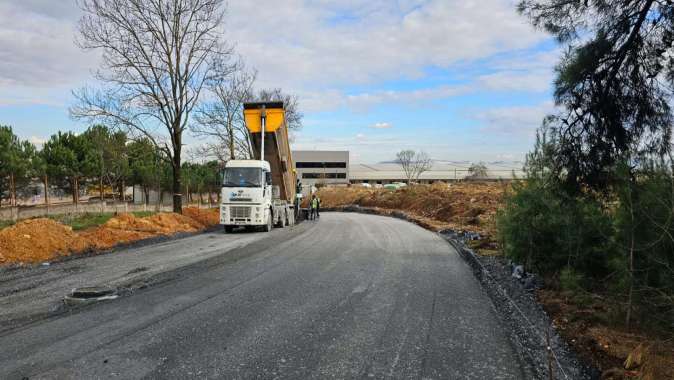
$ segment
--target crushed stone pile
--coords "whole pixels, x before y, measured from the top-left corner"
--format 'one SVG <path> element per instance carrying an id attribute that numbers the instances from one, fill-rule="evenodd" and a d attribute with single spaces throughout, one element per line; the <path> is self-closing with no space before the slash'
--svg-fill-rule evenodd
<path id="1" fill-rule="evenodd" d="M 75 232 L 72 228 L 51 219 L 43 218 L 23 220 L 10 227 L 0 230 L 0 264 L 35 263 L 53 260 L 61 256 L 76 253 L 82 253 L 88 250 L 103 250 L 110 249 L 118 245 L 158 236 L 165 236 L 183 232 L 196 232 L 202 230 L 219 222 L 219 209 L 206 209 L 184 208 L 184 215 L 173 213 L 160 213 L 145 217 L 137 217 L 132 214 L 124 213 L 114 216 L 101 226 L 89 228 L 83 231 Z"/>
<path id="2" fill-rule="evenodd" d="M 46 261 L 62 255 L 68 255 L 73 252 L 81 252 L 90 247 L 90 243 L 73 231 L 71 227 L 59 223 L 53 220 L 45 218 L 39 218 L 22 221 L 4 229 L 0 230 L 0 264 L 20 262 L 31 263 Z"/>

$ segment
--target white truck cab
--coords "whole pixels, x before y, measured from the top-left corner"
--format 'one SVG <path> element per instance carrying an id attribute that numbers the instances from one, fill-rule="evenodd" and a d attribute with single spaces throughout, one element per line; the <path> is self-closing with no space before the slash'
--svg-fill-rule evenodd
<path id="1" fill-rule="evenodd" d="M 287 203 L 278 199 L 278 187 L 272 184 L 270 165 L 267 161 L 255 160 L 231 160 L 226 163 L 224 173 L 221 194 L 220 217 L 220 224 L 224 225 L 225 231 L 230 232 L 235 226 L 262 226 L 265 231 L 270 231 L 274 226 L 283 227 L 288 224 L 293 224 L 294 220 L 293 210 L 288 207 Z"/>

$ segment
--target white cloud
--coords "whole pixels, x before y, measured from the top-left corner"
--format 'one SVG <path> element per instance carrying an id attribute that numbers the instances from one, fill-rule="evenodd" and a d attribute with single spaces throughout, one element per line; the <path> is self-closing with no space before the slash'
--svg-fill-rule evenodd
<path id="1" fill-rule="evenodd" d="M 531 106 L 524 106 L 502 107 L 481 110 L 473 113 L 472 118 L 479 121 L 483 124 L 482 131 L 491 133 L 512 135 L 510 136 L 529 137 L 534 135 L 536 130 L 541 124 L 545 116 L 554 111 L 554 106 L 552 102 L 544 102 L 537 105 Z"/>
<path id="2" fill-rule="evenodd" d="M 500 60 L 494 74 L 486 75 L 469 85 L 438 86 L 406 91 L 386 91 L 370 86 L 370 90 L 351 92 L 343 88 L 356 84 L 371 84 L 388 80 L 420 78 L 428 67 L 446 68 L 518 49 L 526 49 L 547 37 L 533 30 L 515 10 L 512 0 L 451 1 L 447 0 L 287 0 L 229 1 L 225 27 L 227 38 L 250 66 L 259 69 L 258 87 L 281 87 L 298 95 L 304 112 L 332 110 L 342 106 L 359 111 L 385 103 L 415 104 L 431 99 L 441 99 L 472 92 L 477 85 L 496 90 L 527 89 L 540 90 L 545 76 L 537 71 L 532 78 L 517 70 L 543 70 L 540 66 L 532 67 L 526 56 Z M 78 88 L 91 78 L 90 71 L 98 66 L 98 53 L 84 53 L 73 44 L 76 25 L 80 13 L 74 1 L 6 0 L 0 2 L 0 63 L 0 92 L 6 94 L 28 89 L 41 91 L 44 95 L 23 97 L 21 101 L 2 98 L 0 104 L 68 102 L 70 89 Z"/>
<path id="3" fill-rule="evenodd" d="M 97 54 L 87 54 L 78 49 L 73 43 L 75 23 L 71 16 L 77 13 L 73 2 L 64 2 L 52 3 L 33 1 L 24 2 L 18 1 L 3 1 L 0 5 L 0 59 L 0 92 L 7 93 L 7 88 L 48 88 L 65 85 L 79 86 L 89 75 L 89 69 L 94 68 L 97 62 Z"/>
<path id="4" fill-rule="evenodd" d="M 448 67 L 457 63 L 485 57 L 501 52 L 528 47 L 544 38 L 543 34 L 534 31 L 516 11 L 512 1 L 506 0 L 459 1 L 436 0 L 393 2 L 386 0 L 321 1 L 317 3 L 298 0 L 283 1 L 266 0 L 253 2 L 239 1 L 230 3 L 227 29 L 233 41 L 237 41 L 237 49 L 252 65 L 260 70 L 260 80 L 263 85 L 287 87 L 294 91 L 304 87 L 350 83 L 367 83 L 394 78 L 415 78 L 421 76 L 424 68 L 429 66 Z"/>
<path id="5" fill-rule="evenodd" d="M 433 87 L 411 90 L 403 90 L 399 91 L 391 90 L 379 90 L 368 92 L 363 92 L 348 94 L 342 91 L 335 90 L 321 91 L 305 91 L 299 92 L 302 108 L 308 112 L 313 112 L 331 110 L 338 108 L 343 107 L 358 111 L 366 111 L 375 106 L 389 104 L 397 104 L 416 105 L 430 101 L 437 101 L 451 97 L 462 95 L 477 90 L 474 86 L 461 85 L 453 86 L 442 85 Z"/>
<path id="6" fill-rule="evenodd" d="M 392 125 L 390 123 L 386 122 L 378 122 L 380 123 L 375 123 L 375 124 L 370 126 L 370 128 L 377 129 L 388 129 L 392 128 Z"/>
<path id="7" fill-rule="evenodd" d="M 35 135 L 28 137 L 28 141 L 33 144 L 39 147 L 41 147 L 44 143 L 48 142 L 46 141 L 48 140 L 42 137 L 34 136 Z"/>
<path id="8" fill-rule="evenodd" d="M 512 91 L 535 92 L 544 92 L 549 90 L 553 79 L 553 75 L 551 71 L 538 70 L 530 72 L 514 71 L 503 71 L 491 74 L 483 75 L 478 77 L 478 81 L 483 89 L 499 91 Z"/>

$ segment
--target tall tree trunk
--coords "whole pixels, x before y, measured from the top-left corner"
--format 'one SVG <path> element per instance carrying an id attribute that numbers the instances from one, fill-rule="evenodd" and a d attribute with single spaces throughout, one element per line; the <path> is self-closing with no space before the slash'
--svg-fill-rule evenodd
<path id="1" fill-rule="evenodd" d="M 102 174 L 99 178 L 99 193 L 100 199 L 101 213 L 104 212 L 104 196 L 103 181 L 103 177 Z"/>
<path id="2" fill-rule="evenodd" d="M 173 212 L 178 213 L 182 213 L 182 197 L 181 190 L 182 192 L 181 165 L 180 149 L 181 147 L 180 137 L 177 135 L 176 140 L 177 143 L 174 151 L 174 155 L 172 164 L 173 170 L 173 181 L 172 185 L 173 197 Z"/>
<path id="3" fill-rule="evenodd" d="M 16 206 L 17 202 L 16 199 L 16 193 L 15 178 L 13 173 L 10 173 L 10 206 Z"/>
<path id="4" fill-rule="evenodd" d="M 157 204 L 156 202 L 158 212 L 161 211 L 161 201 L 164 196 L 161 192 L 161 179 L 157 180 Z"/>
<path id="5" fill-rule="evenodd" d="M 126 201 L 125 194 L 125 182 L 123 178 L 121 179 L 120 180 L 120 185 L 119 183 L 120 189 L 119 187 L 120 193 L 120 199 L 123 203 L 124 202 Z"/>
<path id="6" fill-rule="evenodd" d="M 44 192 L 45 202 L 47 213 L 49 212 L 49 199 L 48 180 L 48 176 L 46 175 L 45 174 L 43 178 Z"/>
<path id="7" fill-rule="evenodd" d="M 630 244 L 628 261 L 629 271 L 629 284 L 627 308 L 626 312 L 625 327 L 628 331 L 630 329 L 632 309 L 633 307 L 634 279 L 634 262 L 635 240 L 635 231 L 634 233 L 635 226 L 634 205 L 632 189 L 631 185 L 634 178 L 631 174 L 629 183 L 628 181 L 629 191 L 630 224 Z"/>
<path id="8" fill-rule="evenodd" d="M 235 141 L 233 128 L 231 127 L 231 123 L 230 121 L 229 131 L 228 129 L 229 139 L 229 140 L 230 159 L 233 160 L 235 159 Z"/>
<path id="9" fill-rule="evenodd" d="M 630 285 L 629 285 L 627 306 L 625 323 L 625 327 L 628 331 L 630 329 L 631 321 L 631 317 L 633 305 L 634 281 L 634 243 L 635 239 L 634 234 L 634 226 L 632 225 L 631 240 L 629 254 L 629 279 Z M 632 210 L 632 224 L 634 220 L 634 219 Z"/>
<path id="10" fill-rule="evenodd" d="M 76 177 L 73 177 L 71 181 L 72 189 L 72 198 L 73 204 L 77 205 L 77 181 Z"/>
<path id="11" fill-rule="evenodd" d="M 163 202 L 163 195 L 161 186 L 161 182 L 158 182 L 157 189 L 157 195 L 156 210 L 157 212 L 161 211 L 161 207 Z"/>
<path id="12" fill-rule="evenodd" d="M 124 206 L 124 212 L 127 212 L 128 210 L 128 206 L 127 201 L 125 196 L 126 188 L 125 180 L 122 176 L 121 181 L 121 200 Z"/>

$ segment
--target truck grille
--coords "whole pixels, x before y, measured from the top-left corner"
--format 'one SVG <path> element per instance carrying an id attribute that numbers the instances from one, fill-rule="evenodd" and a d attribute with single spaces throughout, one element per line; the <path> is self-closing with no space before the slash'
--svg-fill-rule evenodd
<path id="1" fill-rule="evenodd" d="M 251 212 L 251 208 L 249 207 L 237 206 L 234 206 L 230 207 L 230 218 L 236 219 L 243 218 L 250 218 Z"/>

